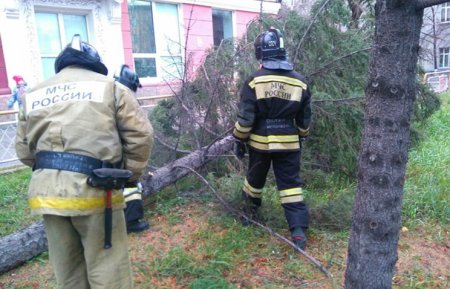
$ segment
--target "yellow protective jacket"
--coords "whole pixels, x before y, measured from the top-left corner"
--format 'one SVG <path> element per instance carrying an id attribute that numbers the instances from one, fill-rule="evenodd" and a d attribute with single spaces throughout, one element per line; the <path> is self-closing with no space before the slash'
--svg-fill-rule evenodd
<path id="1" fill-rule="evenodd" d="M 24 164 L 32 167 L 37 153 L 41 151 L 67 152 L 95 158 L 110 163 L 122 162 L 122 168 L 133 171 L 132 181 L 138 179 L 147 163 L 153 140 L 153 129 L 146 115 L 140 107 L 132 91 L 112 78 L 75 66 L 69 66 L 54 76 L 31 89 L 23 98 L 23 106 L 19 113 L 16 141 L 16 151 L 19 158 Z M 35 169 L 29 185 L 29 205 L 33 214 L 51 214 L 65 216 L 89 215 L 103 212 L 105 207 L 105 193 L 103 189 L 90 187 L 87 183 L 87 175 L 70 171 L 51 169 Z M 122 191 L 113 191 L 113 209 L 123 209 L 124 203 Z"/>

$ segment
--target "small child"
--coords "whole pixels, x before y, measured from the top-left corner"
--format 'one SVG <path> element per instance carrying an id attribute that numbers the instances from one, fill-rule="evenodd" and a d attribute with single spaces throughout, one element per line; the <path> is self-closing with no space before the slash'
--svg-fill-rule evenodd
<path id="1" fill-rule="evenodd" d="M 16 83 L 16 87 L 13 89 L 11 97 L 8 99 L 7 104 L 8 109 L 14 109 L 18 110 L 21 106 L 22 104 L 21 97 L 27 90 L 27 84 L 23 78 L 22 76 L 16 75 L 12 77 Z"/>

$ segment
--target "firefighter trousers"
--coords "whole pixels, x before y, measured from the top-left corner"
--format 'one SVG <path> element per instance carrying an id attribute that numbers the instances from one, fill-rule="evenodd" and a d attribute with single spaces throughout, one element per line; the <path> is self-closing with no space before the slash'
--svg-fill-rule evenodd
<path id="1" fill-rule="evenodd" d="M 112 247 L 104 250 L 104 214 L 96 214 L 84 216 L 69 217 L 52 215 L 44 215 L 44 224 L 48 240 L 49 258 L 55 274 L 59 289 L 133 289 L 131 267 L 128 252 L 127 235 L 123 210 L 114 210 L 112 216 Z"/>
<path id="2" fill-rule="evenodd" d="M 281 203 L 284 210 L 286 219 L 291 230 L 295 227 L 299 227 L 308 228 L 308 209 L 303 199 L 303 193 L 302 189 L 303 185 L 300 175 L 300 151 L 288 152 L 260 152 L 250 148 L 249 151 L 249 163 L 243 190 L 245 194 L 252 203 L 258 207 L 261 206 L 262 198 L 262 191 L 265 184 L 267 175 L 272 164 Z"/>

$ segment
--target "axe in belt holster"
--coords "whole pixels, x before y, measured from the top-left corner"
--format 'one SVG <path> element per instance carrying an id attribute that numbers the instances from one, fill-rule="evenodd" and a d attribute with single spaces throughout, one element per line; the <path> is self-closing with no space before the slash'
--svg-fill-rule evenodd
<path id="1" fill-rule="evenodd" d="M 86 182 L 91 186 L 105 189 L 106 193 L 105 202 L 105 233 L 104 248 L 108 249 L 112 247 L 111 241 L 112 235 L 112 191 L 115 189 L 123 189 L 128 180 L 132 176 L 132 172 L 128 170 L 117 169 L 111 168 L 101 168 L 97 169 L 94 169 Z"/>

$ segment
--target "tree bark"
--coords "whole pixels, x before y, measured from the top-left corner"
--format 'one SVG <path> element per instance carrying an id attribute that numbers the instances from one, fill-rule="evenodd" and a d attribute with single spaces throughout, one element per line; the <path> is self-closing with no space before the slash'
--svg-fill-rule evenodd
<path id="1" fill-rule="evenodd" d="M 143 176 L 142 183 L 144 188 L 143 199 L 159 191 L 163 188 L 175 182 L 179 179 L 189 174 L 191 171 L 185 167 L 197 169 L 216 157 L 225 153 L 231 150 L 234 138 L 231 135 L 214 143 L 210 146 L 196 151 L 165 166 L 154 171 L 152 177 L 147 176 Z M 36 256 L 48 250 L 47 242 L 43 222 L 37 222 L 20 231 L 2 238 L 0 238 L 0 274 L 4 273 L 17 267 Z"/>
<path id="2" fill-rule="evenodd" d="M 212 145 L 199 150 L 197 150 L 182 158 L 176 160 L 165 166 L 154 171 L 152 177 L 146 176 L 142 177 L 141 181 L 144 188 L 143 197 L 145 198 L 167 186 L 173 183 L 177 180 L 191 173 L 191 171 L 183 167 L 189 167 L 196 170 L 214 158 L 231 150 L 234 140 L 234 139 L 231 135 L 216 142 Z"/>
<path id="3" fill-rule="evenodd" d="M 0 240 L 0 274 L 6 272 L 19 266 L 25 262 L 40 254 L 48 249 L 47 244 L 47 239 L 45 234 L 43 222 L 37 222 L 28 227 L 8 236 L 4 237 Z"/>
<path id="4" fill-rule="evenodd" d="M 363 135 L 358 160 L 357 189 L 353 211 L 351 232 L 349 241 L 347 267 L 345 275 L 345 288 L 372 289 L 391 288 L 394 269 L 398 257 L 397 250 L 401 220 L 402 199 L 409 141 L 410 122 L 416 90 L 416 69 L 418 57 L 419 41 L 423 15 L 423 11 L 416 8 L 416 0 L 377 0 L 375 8 L 376 26 L 366 89 L 366 100 Z"/>

